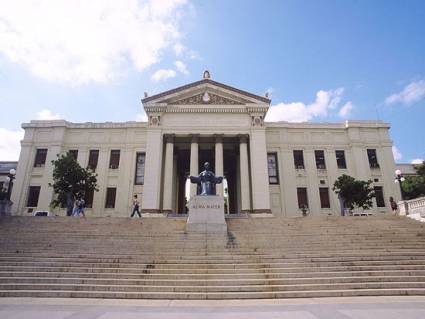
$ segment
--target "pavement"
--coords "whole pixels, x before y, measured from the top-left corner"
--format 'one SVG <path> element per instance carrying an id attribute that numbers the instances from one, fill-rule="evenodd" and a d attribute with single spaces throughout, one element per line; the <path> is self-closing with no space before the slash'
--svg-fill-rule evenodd
<path id="1" fill-rule="evenodd" d="M 193 319 L 197 318 L 210 319 L 216 318 L 223 319 L 257 319 L 261 318 L 270 319 L 274 318 L 285 319 L 396 319 L 425 319 L 425 297 L 419 296 L 398 296 L 396 297 L 362 297 L 318 298 L 255 300 L 197 300 L 193 301 L 171 300 L 128 300 L 106 299 L 88 299 L 38 298 L 0 298 L 0 319 L 7 319 L 134 319 L 138 318 L 149 319 Z"/>

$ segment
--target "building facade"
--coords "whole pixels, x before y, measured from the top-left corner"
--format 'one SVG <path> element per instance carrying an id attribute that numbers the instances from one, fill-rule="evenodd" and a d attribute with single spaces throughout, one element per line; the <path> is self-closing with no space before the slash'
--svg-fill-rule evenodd
<path id="1" fill-rule="evenodd" d="M 187 213 L 187 201 L 196 191 L 196 185 L 188 183 L 188 176 L 198 174 L 204 162 L 208 161 L 217 175 L 225 177 L 225 183 L 217 186 L 217 193 L 225 195 L 228 201 L 226 209 L 227 213 L 249 213 L 252 217 L 275 216 L 300 216 L 303 208 L 313 215 L 340 215 L 342 210 L 340 201 L 332 190 L 333 182 L 344 173 L 363 180 L 372 179 L 377 196 L 372 213 L 387 212 L 389 195 L 399 199 L 399 193 L 393 177 L 395 167 L 388 124 L 378 121 L 352 121 L 330 124 L 275 122 L 271 123 L 263 121 L 271 102 L 268 98 L 249 93 L 212 80 L 206 70 L 202 80 L 143 99 L 142 103 L 148 117 L 148 122 L 100 123 L 71 123 L 63 120 L 47 121 L 34 121 L 21 125 L 25 130 L 12 199 L 14 214 L 25 215 L 37 210 L 49 210 L 49 204 L 54 196 L 52 188 L 47 185 L 51 182 L 53 168 L 51 162 L 60 153 L 71 152 L 82 166 L 92 168 L 98 175 L 99 192 L 86 195 L 88 216 L 130 216 L 132 195 L 137 194 L 141 200 L 142 213 L 146 216 L 162 216 Z M 65 214 L 60 208 L 54 213 Z"/>

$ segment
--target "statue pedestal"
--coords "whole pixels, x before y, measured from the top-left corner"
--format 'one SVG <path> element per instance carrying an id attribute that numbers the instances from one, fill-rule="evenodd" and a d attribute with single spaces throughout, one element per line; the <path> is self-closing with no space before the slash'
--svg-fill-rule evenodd
<path id="1" fill-rule="evenodd" d="M 13 203 L 12 201 L 5 199 L 7 200 L 0 200 L 0 216 L 10 216 L 11 214 L 11 207 Z"/>
<path id="2" fill-rule="evenodd" d="M 190 199 L 189 204 L 189 215 L 187 221 L 186 230 L 189 232 L 216 233 L 227 233 L 227 225 L 224 216 L 224 196 L 210 195 L 205 196 L 197 195 Z"/>

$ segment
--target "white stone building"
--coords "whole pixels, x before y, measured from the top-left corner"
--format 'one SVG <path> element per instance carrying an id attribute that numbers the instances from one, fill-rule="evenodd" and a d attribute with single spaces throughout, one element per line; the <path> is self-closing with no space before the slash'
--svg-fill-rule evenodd
<path id="1" fill-rule="evenodd" d="M 398 185 L 394 183 L 393 173 L 395 169 L 388 124 L 378 121 L 350 121 L 335 124 L 263 122 L 271 101 L 267 98 L 246 92 L 211 80 L 207 71 L 202 80 L 143 99 L 143 106 L 148 116 L 148 122 L 100 123 L 71 123 L 63 120 L 47 121 L 33 121 L 22 125 L 25 131 L 12 197 L 14 214 L 26 215 L 34 210 L 48 210 L 53 196 L 52 188 L 48 186 L 52 176 L 52 162 L 59 153 L 71 151 L 82 166 L 94 169 L 98 175 L 99 192 L 86 195 L 88 216 L 130 216 L 132 196 L 138 193 L 145 216 L 164 216 L 168 213 L 185 213 L 187 197 L 186 184 L 188 175 L 197 175 L 204 162 L 209 161 L 217 175 L 224 175 L 227 181 L 228 211 L 232 213 L 248 213 L 252 216 L 301 216 L 301 207 L 307 206 L 311 215 L 341 215 L 341 204 L 332 190 L 333 182 L 343 173 L 365 180 L 373 180 L 377 196 L 372 213 L 387 212 L 389 195 L 399 199 Z M 189 187 L 191 196 L 196 192 L 196 184 Z M 223 194 L 223 186 L 219 185 L 216 192 Z M 64 210 L 57 210 L 57 214 L 64 214 Z"/>

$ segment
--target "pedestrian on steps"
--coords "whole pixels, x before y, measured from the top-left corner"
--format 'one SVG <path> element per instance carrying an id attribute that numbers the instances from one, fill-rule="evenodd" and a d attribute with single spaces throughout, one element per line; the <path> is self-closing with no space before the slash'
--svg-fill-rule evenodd
<path id="1" fill-rule="evenodd" d="M 140 219 L 142 217 L 141 214 L 139 210 L 139 202 L 137 196 L 137 194 L 135 194 L 133 200 L 133 210 L 131 215 L 131 219 L 135 214 L 136 213 L 137 213 Z"/>
<path id="2" fill-rule="evenodd" d="M 83 198 L 79 198 L 81 199 L 78 202 L 78 206 L 79 210 L 78 212 L 79 214 L 77 215 L 82 215 L 84 219 L 86 217 L 85 214 L 84 209 L 85 211 L 85 202 Z"/>
<path id="3" fill-rule="evenodd" d="M 79 200 L 77 199 L 76 201 L 75 199 L 73 211 L 72 212 L 72 216 L 75 217 L 79 217 Z"/>
<path id="4" fill-rule="evenodd" d="M 393 215 L 397 215 L 398 210 L 398 206 L 396 202 L 395 202 L 393 197 L 390 197 L 389 199 L 390 205 Z"/>

